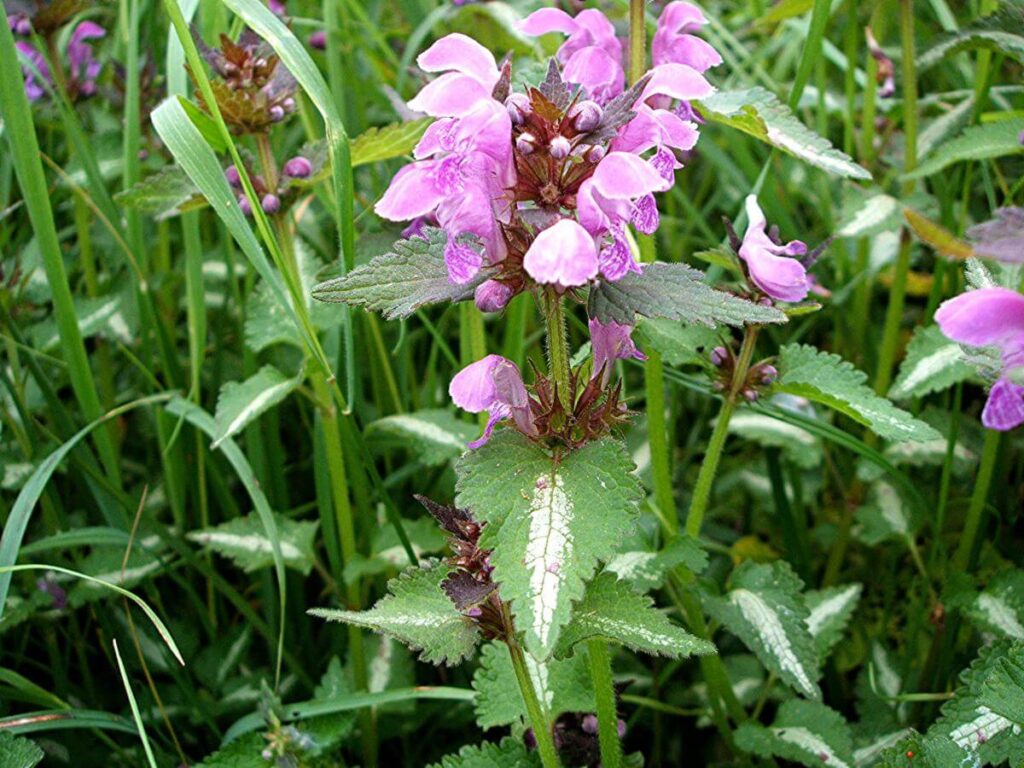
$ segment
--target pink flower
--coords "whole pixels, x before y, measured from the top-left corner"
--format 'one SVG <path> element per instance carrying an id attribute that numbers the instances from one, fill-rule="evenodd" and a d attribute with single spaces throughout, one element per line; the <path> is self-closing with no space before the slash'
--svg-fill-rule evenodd
<path id="1" fill-rule="evenodd" d="M 807 248 L 803 242 L 795 240 L 785 244 L 777 244 L 767 234 L 765 217 L 754 195 L 746 197 L 746 209 L 748 224 L 738 255 L 745 261 L 752 282 L 767 295 L 774 299 L 787 302 L 797 302 L 805 299 L 810 287 L 806 269 L 800 261 L 789 257 L 806 254 Z"/>
<path id="2" fill-rule="evenodd" d="M 690 3 L 677 0 L 667 4 L 659 18 L 655 35 L 652 42 L 652 59 L 655 65 L 673 62 L 690 66 L 699 72 L 703 72 L 722 63 L 722 58 L 710 44 L 692 34 L 708 23 L 699 8 Z"/>
<path id="3" fill-rule="evenodd" d="M 935 319 L 943 333 L 954 342 L 976 347 L 992 346 L 1000 350 L 1002 370 L 990 393 L 982 415 L 982 422 L 987 428 L 1006 431 L 1024 424 L 1024 387 L 1010 379 L 1009 372 L 1024 368 L 1024 295 L 1006 288 L 994 287 L 970 291 L 943 303 L 936 312 Z"/>
<path id="4" fill-rule="evenodd" d="M 469 448 L 477 448 L 488 441 L 496 424 L 511 417 L 520 431 L 529 436 L 537 435 L 537 430 L 533 423 L 527 391 L 518 367 L 509 360 L 501 356 L 492 354 L 464 368 L 452 380 L 449 387 L 449 394 L 456 405 L 472 413 L 488 412 L 489 419 L 481 438 L 468 444 Z"/>
<path id="5" fill-rule="evenodd" d="M 72 33 L 67 46 L 67 57 L 69 68 L 69 78 L 76 93 L 83 96 L 92 96 L 96 91 L 96 80 L 99 75 L 102 65 L 93 55 L 92 45 L 86 41 L 100 39 L 106 36 L 105 29 L 92 22 L 86 21 L 77 25 Z"/>
<path id="6" fill-rule="evenodd" d="M 523 268 L 538 283 L 555 285 L 560 288 L 583 286 L 597 277 L 599 265 L 597 249 L 592 235 L 573 219 L 563 219 L 538 234 L 524 256 Z"/>
<path id="7" fill-rule="evenodd" d="M 43 55 L 30 44 L 22 40 L 15 43 L 17 49 L 27 60 L 31 65 L 23 64 L 22 69 L 26 94 L 29 101 L 36 101 L 42 98 L 46 92 L 43 82 L 48 83 L 52 82 L 49 68 Z"/>
<path id="8" fill-rule="evenodd" d="M 625 76 L 622 64 L 623 55 L 622 46 L 610 21 L 598 10 L 590 9 L 580 12 L 575 18 L 561 10 L 553 8 L 545 8 L 534 12 L 519 24 L 519 29 L 527 35 L 537 36 L 553 32 L 567 34 L 568 38 L 558 50 L 557 57 L 564 67 L 563 76 L 566 81 L 580 85 L 591 99 L 603 104 L 623 92 Z"/>
<path id="9" fill-rule="evenodd" d="M 411 109 L 436 117 L 458 117 L 470 112 L 482 102 L 491 101 L 494 88 L 501 77 L 493 55 L 479 43 L 464 35 L 455 33 L 440 39 L 417 58 L 418 67 L 427 72 L 440 72 L 445 73 L 428 84 L 408 103 Z"/>
<path id="10" fill-rule="evenodd" d="M 632 327 L 612 321 L 605 325 L 595 318 L 591 318 L 589 322 L 593 360 L 593 378 L 601 374 L 603 386 L 607 384 L 610 374 L 611 367 L 617 359 L 624 359 L 631 358 L 639 360 L 646 360 L 646 356 L 637 348 L 631 337 Z"/>

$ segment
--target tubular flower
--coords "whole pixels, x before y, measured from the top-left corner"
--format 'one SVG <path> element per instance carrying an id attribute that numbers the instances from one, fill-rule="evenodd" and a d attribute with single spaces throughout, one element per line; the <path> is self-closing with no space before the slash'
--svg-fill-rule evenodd
<path id="1" fill-rule="evenodd" d="M 90 96 L 96 93 L 96 80 L 100 73 L 102 65 L 94 56 L 91 44 L 87 41 L 105 38 L 105 29 L 92 22 L 86 21 L 77 25 L 71 35 L 67 48 L 68 73 L 69 77 L 69 91 L 80 96 Z"/>
<path id="2" fill-rule="evenodd" d="M 1001 367 L 982 413 L 982 422 L 989 429 L 1007 431 L 1024 424 L 1024 387 L 1011 379 L 1011 372 L 1024 370 L 1024 295 L 1006 288 L 990 287 L 971 291 L 944 302 L 936 312 L 935 319 L 943 333 L 953 341 L 974 347 L 996 347 L 1000 352 Z"/>
<path id="3" fill-rule="evenodd" d="M 699 72 L 703 72 L 722 63 L 722 57 L 710 44 L 693 34 L 708 23 L 700 9 L 691 3 L 677 0 L 666 5 L 658 21 L 655 35 L 652 42 L 652 59 L 655 65 L 673 63 L 688 65 Z"/>
<path id="4" fill-rule="evenodd" d="M 37 101 L 45 95 L 46 91 L 41 79 L 47 83 L 52 82 L 49 68 L 43 55 L 30 44 L 23 41 L 19 41 L 15 44 L 17 49 L 28 61 L 22 65 L 22 69 L 26 94 L 29 101 Z"/>
<path id="5" fill-rule="evenodd" d="M 449 394 L 456 405 L 472 413 L 488 412 L 489 419 L 481 438 L 470 443 L 468 447 L 477 448 L 489 440 L 495 425 L 500 421 L 511 418 L 525 435 L 537 435 L 537 430 L 533 423 L 528 394 L 518 367 L 511 361 L 501 356 L 492 354 L 464 368 L 452 380 L 449 387 Z"/>
<path id="6" fill-rule="evenodd" d="M 751 281 L 768 296 L 779 301 L 796 302 L 803 300 L 809 291 L 810 285 L 806 269 L 802 262 L 791 257 L 807 254 L 806 243 L 796 240 L 783 244 L 775 242 L 766 231 L 767 222 L 755 196 L 751 195 L 746 198 L 747 229 L 738 253 L 746 264 Z"/>
<path id="7" fill-rule="evenodd" d="M 626 359 L 647 360 L 646 356 L 637 348 L 631 336 L 632 326 L 611 321 L 605 325 L 595 318 L 590 318 L 589 323 L 593 360 L 593 377 L 601 376 L 602 384 L 608 384 L 611 367 L 617 359 Z"/>

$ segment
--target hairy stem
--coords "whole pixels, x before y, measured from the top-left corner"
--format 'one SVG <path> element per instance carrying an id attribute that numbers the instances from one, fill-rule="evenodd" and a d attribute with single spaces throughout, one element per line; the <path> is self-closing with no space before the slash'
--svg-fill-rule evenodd
<path id="1" fill-rule="evenodd" d="M 541 759 L 544 768 L 559 768 L 560 762 L 555 748 L 550 724 L 534 688 L 533 682 L 530 676 L 523 651 L 516 638 L 508 617 L 509 630 L 507 643 L 518 684 L 525 705 Z"/>
<path id="2" fill-rule="evenodd" d="M 644 0 L 630 0 L 629 23 L 629 77 L 630 83 L 635 83 L 642 77 L 646 67 L 646 35 L 644 7 Z"/>
<path id="3" fill-rule="evenodd" d="M 982 526 L 987 499 L 998 457 L 1002 433 L 994 430 L 986 430 L 981 459 L 962 534 L 954 559 L 954 564 L 958 570 L 965 571 L 970 568 L 977 536 Z"/>
<path id="4" fill-rule="evenodd" d="M 551 289 L 544 293 L 546 322 L 547 344 L 549 356 L 549 374 L 555 382 L 559 399 L 567 410 L 571 410 L 573 404 L 569 402 L 570 382 L 570 360 L 566 325 L 565 321 L 563 299 Z"/>
<path id="5" fill-rule="evenodd" d="M 600 638 L 592 638 L 587 643 L 590 661 L 591 676 L 596 696 L 598 729 L 602 768 L 619 768 L 623 756 L 618 731 L 618 719 L 610 656 L 607 642 Z"/>

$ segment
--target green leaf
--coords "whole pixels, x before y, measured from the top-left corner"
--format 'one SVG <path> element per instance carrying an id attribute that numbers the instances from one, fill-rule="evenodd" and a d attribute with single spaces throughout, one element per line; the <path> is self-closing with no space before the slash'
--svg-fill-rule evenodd
<path id="1" fill-rule="evenodd" d="M 222 387 L 218 398 L 215 418 L 216 430 L 211 449 L 216 449 L 222 441 L 237 434 L 261 415 L 283 401 L 301 382 L 302 377 L 288 377 L 272 366 L 267 364 L 255 374 L 242 382 L 228 382 Z"/>
<path id="2" fill-rule="evenodd" d="M 755 653 L 764 665 L 788 685 L 809 698 L 820 699 L 821 694 L 816 681 L 820 677 L 818 657 L 813 638 L 806 623 L 809 613 L 801 593 L 802 582 L 786 562 L 778 561 L 768 564 L 760 564 L 747 560 L 738 567 L 731 578 L 732 588 L 725 596 L 706 596 L 708 611 Z"/>
<path id="3" fill-rule="evenodd" d="M 856 533 L 857 538 L 869 546 L 875 546 L 886 541 L 907 539 L 916 533 L 917 522 L 905 507 L 903 501 L 894 487 L 887 482 L 879 481 L 872 486 L 869 500 L 856 511 L 857 528 Z"/>
<path id="4" fill-rule="evenodd" d="M 632 336 L 647 351 L 653 350 L 661 354 L 665 362 L 674 366 L 707 364 L 710 350 L 719 344 L 719 338 L 715 331 L 703 326 L 689 326 L 674 320 L 662 318 L 643 318 L 637 325 Z"/>
<path id="5" fill-rule="evenodd" d="M 864 194 L 858 190 L 851 193 L 844 202 L 841 221 L 836 231 L 836 237 L 848 238 L 869 236 L 899 228 L 903 222 L 903 204 L 897 199 L 884 193 Z"/>
<path id="6" fill-rule="evenodd" d="M 978 658 L 960 676 L 961 686 L 956 690 L 954 698 L 943 705 L 940 717 L 929 730 L 927 735 L 947 738 L 969 755 L 980 759 L 983 765 L 998 765 L 1008 761 L 1015 766 L 1024 761 L 1024 731 L 1019 724 L 994 711 L 985 702 L 991 700 L 991 690 L 986 684 L 993 676 L 1007 673 L 1000 663 L 1016 647 L 1003 642 L 982 648 Z M 1019 649 L 1013 656 L 1020 658 Z"/>
<path id="7" fill-rule="evenodd" d="M 992 670 L 983 682 L 980 697 L 981 705 L 1018 725 L 1024 725 L 1024 643 L 1015 643 L 1004 657 L 994 660 Z"/>
<path id="8" fill-rule="evenodd" d="M 920 70 L 926 69 L 959 52 L 979 48 L 997 50 L 1020 61 L 1024 59 L 1024 10 L 1018 5 L 1004 4 L 996 13 L 980 19 L 970 26 L 949 35 L 918 57 L 918 66 Z"/>
<path id="9" fill-rule="evenodd" d="M 980 125 L 970 126 L 955 138 L 944 143 L 928 156 L 911 172 L 903 176 L 904 181 L 922 178 L 935 174 L 956 163 L 969 160 L 987 160 L 1021 153 L 1024 149 L 1021 145 L 1019 137 L 1024 128 L 1024 118 L 1011 118 Z"/>
<path id="10" fill-rule="evenodd" d="M 80 332 L 83 338 L 99 337 L 129 345 L 139 338 L 139 324 L 134 297 L 127 289 L 102 296 L 91 297 L 85 296 L 75 298 L 74 305 Z M 47 318 L 30 329 L 34 349 L 41 351 L 48 351 L 58 347 L 61 342 L 58 328 L 53 318 Z"/>
<path id="11" fill-rule="evenodd" d="M 486 278 L 483 272 L 470 284 L 458 285 L 450 282 L 444 258 L 444 252 L 447 236 L 442 229 L 430 228 L 425 231 L 424 238 L 416 237 L 396 242 L 392 251 L 374 258 L 368 264 L 358 267 L 347 275 L 317 284 L 312 291 L 313 297 L 323 302 L 344 303 L 382 313 L 386 319 L 404 318 L 426 305 L 442 302 L 457 302 L 471 298 L 477 284 Z"/>
<path id="12" fill-rule="evenodd" d="M 941 391 L 974 376 L 974 368 L 964 361 L 960 346 L 946 337 L 937 325 L 917 328 L 907 348 L 906 355 L 900 366 L 899 373 L 889 392 L 889 397 L 899 400 L 922 397 L 933 392 Z"/>
<path id="13" fill-rule="evenodd" d="M 466 449 L 466 444 L 478 436 L 479 428 L 460 419 L 447 410 L 434 409 L 388 416 L 370 423 L 365 429 L 367 440 L 372 444 L 388 446 L 394 445 L 407 448 L 423 463 L 430 466 L 440 466 L 461 455 Z"/>
<path id="14" fill-rule="evenodd" d="M 228 557 L 247 572 L 274 566 L 274 548 L 263 523 L 256 515 L 247 515 L 216 526 L 189 532 L 187 538 L 223 556 Z M 308 575 L 315 561 L 314 542 L 319 521 L 296 521 L 273 512 L 281 555 L 285 565 Z"/>
<path id="15" fill-rule="evenodd" d="M 4 730 L 0 730 L 0 768 L 32 768 L 42 761 L 45 755 L 41 749 L 32 741 L 26 738 L 18 737 Z"/>
<path id="16" fill-rule="evenodd" d="M 823 664 L 837 643 L 841 640 L 844 632 L 859 602 L 863 589 L 861 584 L 855 583 L 841 586 L 829 587 L 821 590 L 809 591 L 805 594 L 805 601 L 809 611 L 807 625 L 816 647 L 819 659 Z"/>
<path id="17" fill-rule="evenodd" d="M 676 658 L 698 655 L 714 654 L 716 650 L 714 644 L 696 637 L 670 621 L 666 614 L 656 609 L 651 599 L 634 591 L 629 585 L 619 580 L 612 573 L 603 573 L 587 585 L 585 595 L 573 610 L 572 619 L 562 632 L 558 651 L 559 655 L 569 655 L 578 643 L 593 637 L 599 637 L 617 642 L 639 652 Z"/>
<path id="18" fill-rule="evenodd" d="M 682 535 L 669 542 L 662 550 L 656 552 L 642 551 L 628 551 L 619 554 L 608 562 L 605 570 L 616 575 L 618 579 L 628 582 L 633 588 L 642 593 L 661 587 L 668 572 L 679 565 L 685 565 L 690 572 L 696 574 L 702 573 L 708 564 L 708 556 L 697 541 L 691 537 Z"/>
<path id="19" fill-rule="evenodd" d="M 775 390 L 800 396 L 821 403 L 842 413 L 870 428 L 881 437 L 895 441 L 924 441 L 942 438 L 933 428 L 893 405 L 890 401 L 875 394 L 866 383 L 867 376 L 837 355 L 818 350 L 811 346 L 790 344 L 781 348 L 777 364 L 780 374 Z"/>
<path id="20" fill-rule="evenodd" d="M 742 723 L 736 731 L 736 745 L 744 750 L 765 758 L 780 758 L 793 761 L 812 768 L 827 766 L 834 768 L 851 768 L 854 764 L 851 731 L 842 715 L 819 702 L 790 699 L 781 705 L 772 726 L 767 727 L 751 722 Z"/>
<path id="21" fill-rule="evenodd" d="M 970 757 L 967 753 L 946 737 L 934 734 L 922 735 L 911 729 L 907 735 L 882 753 L 880 762 L 864 763 L 879 768 L 977 768 L 979 764 Z"/>
<path id="22" fill-rule="evenodd" d="M 1017 569 L 1011 569 L 998 574 L 965 606 L 965 612 L 969 619 L 981 630 L 1009 640 L 1024 641 L 1024 571 Z"/>
<path id="23" fill-rule="evenodd" d="M 481 648 L 480 665 L 474 674 L 472 686 L 477 693 L 475 704 L 477 725 L 483 729 L 514 724 L 527 719 L 527 710 L 518 691 L 518 685 L 507 646 L 500 642 L 492 642 Z M 596 707 L 586 652 L 582 650 L 570 658 L 539 661 L 525 653 L 527 667 L 538 695 L 553 719 L 566 712 L 594 711 Z"/>
<path id="24" fill-rule="evenodd" d="M 362 612 L 331 609 L 312 609 L 308 613 L 332 621 L 339 621 L 369 628 L 392 637 L 421 652 L 420 658 L 427 663 L 454 665 L 471 656 L 479 638 L 475 625 L 458 611 L 443 590 L 441 584 L 451 570 L 449 566 L 435 561 L 424 561 L 421 567 L 411 568 L 388 583 L 389 594 L 376 603 L 372 609 Z"/>
<path id="25" fill-rule="evenodd" d="M 722 324 L 740 326 L 750 323 L 762 324 L 788 322 L 785 314 L 773 307 L 760 305 L 715 289 L 703 281 L 705 276 L 699 271 L 680 263 L 655 262 L 644 266 L 641 273 L 631 272 L 616 282 L 604 281 L 590 293 L 589 314 L 606 323 L 610 321 L 633 325 L 636 315 L 652 318 L 664 318 L 712 327 Z"/>
<path id="26" fill-rule="evenodd" d="M 702 112 L 710 121 L 730 126 L 756 138 L 808 163 L 840 177 L 870 180 L 871 174 L 852 160 L 849 156 L 832 146 L 830 142 L 805 126 L 774 94 L 759 86 L 744 90 L 720 91 L 701 102 Z"/>
<path id="27" fill-rule="evenodd" d="M 478 746 L 465 746 L 456 754 L 447 756 L 439 763 L 433 764 L 427 768 L 535 768 L 541 764 L 537 754 L 528 752 L 521 739 L 507 737 L 498 744 L 486 742 Z"/>
<path id="28" fill-rule="evenodd" d="M 501 598 L 511 602 L 519 628 L 525 632 L 526 647 L 538 658 L 547 658 L 555 647 L 562 627 L 570 620 L 572 604 L 583 597 L 585 584 L 600 563 L 615 555 L 619 542 L 633 530 L 642 490 L 625 447 L 615 440 L 601 439 L 565 455 L 558 461 L 517 432 L 507 429 L 499 431 L 486 445 L 465 455 L 457 465 L 457 505 L 472 510 L 477 518 L 487 523 L 480 545 L 495 549 L 491 556 L 495 580 L 501 584 Z"/>
<path id="29" fill-rule="evenodd" d="M 199 189 L 182 169 L 175 165 L 168 165 L 138 182 L 130 188 L 116 194 L 113 199 L 121 205 L 155 217 L 160 220 L 177 215 L 184 211 L 206 206 L 206 202 Z"/>
<path id="30" fill-rule="evenodd" d="M 802 468 L 811 469 L 820 465 L 823 454 L 820 439 L 795 425 L 782 422 L 768 415 L 744 410 L 740 410 L 732 415 L 728 427 L 729 432 L 766 447 L 779 448 L 785 453 L 787 459 Z"/>
<path id="31" fill-rule="evenodd" d="M 352 165 L 357 166 L 406 156 L 411 152 L 422 137 L 428 126 L 434 121 L 430 117 L 379 127 L 372 127 L 353 139 L 351 143 Z"/>
<path id="32" fill-rule="evenodd" d="M 204 759 L 194 768 L 267 768 L 268 763 L 261 755 L 267 744 L 263 734 L 251 733 L 238 738 Z"/>

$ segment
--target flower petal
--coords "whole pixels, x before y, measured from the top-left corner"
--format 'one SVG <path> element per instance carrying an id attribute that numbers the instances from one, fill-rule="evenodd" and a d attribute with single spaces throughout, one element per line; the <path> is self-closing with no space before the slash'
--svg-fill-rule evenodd
<path id="1" fill-rule="evenodd" d="M 641 96 L 640 101 L 645 101 L 652 96 L 660 95 L 686 101 L 707 97 L 716 91 L 699 71 L 684 64 L 668 63 L 654 66 L 651 70 L 652 75 Z"/>
<path id="2" fill-rule="evenodd" d="M 991 390 L 982 414 L 982 422 L 986 428 L 1002 431 L 1007 431 L 1024 424 L 1024 387 L 1006 379 L 1002 378 L 995 383 Z"/>
<path id="3" fill-rule="evenodd" d="M 576 220 L 563 219 L 537 236 L 524 256 L 523 267 L 533 279 L 542 284 L 553 284 L 562 287 L 582 286 L 597 277 L 598 271 L 598 254 L 593 238 Z"/>
<path id="4" fill-rule="evenodd" d="M 454 376 L 449 387 L 449 393 L 454 403 L 461 408 L 473 413 L 477 413 L 488 410 L 497 402 L 497 394 L 494 379 L 494 371 L 503 362 L 510 362 L 500 355 L 491 354 L 467 366 Z"/>
<path id="5" fill-rule="evenodd" d="M 1024 349 L 1024 295 L 1000 286 L 969 291 L 945 302 L 935 312 L 935 319 L 944 334 L 954 341 L 972 346 L 999 346 L 1005 356 L 1021 354 Z"/>
<path id="6" fill-rule="evenodd" d="M 457 117 L 468 113 L 482 101 L 491 99 L 491 92 L 472 76 L 449 71 L 429 83 L 408 103 L 410 109 L 435 117 Z"/>
<path id="7" fill-rule="evenodd" d="M 433 211 L 443 198 L 436 188 L 434 179 L 435 161 L 419 161 L 403 167 L 394 177 L 385 193 L 375 206 L 376 213 L 383 218 L 394 221 L 410 220 Z"/>
<path id="8" fill-rule="evenodd" d="M 417 58 L 417 65 L 426 72 L 452 71 L 471 76 L 485 88 L 493 89 L 500 76 L 493 54 L 481 44 L 464 34 L 452 33 L 438 40 Z"/>
<path id="9" fill-rule="evenodd" d="M 577 32 L 580 26 L 573 17 L 564 11 L 556 8 L 543 8 L 532 13 L 528 17 L 517 24 L 519 31 L 531 36 L 538 36 L 554 32 L 561 32 L 568 35 Z"/>

